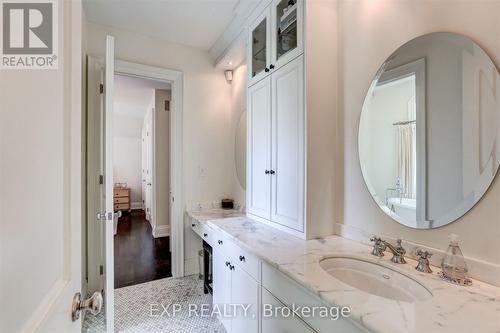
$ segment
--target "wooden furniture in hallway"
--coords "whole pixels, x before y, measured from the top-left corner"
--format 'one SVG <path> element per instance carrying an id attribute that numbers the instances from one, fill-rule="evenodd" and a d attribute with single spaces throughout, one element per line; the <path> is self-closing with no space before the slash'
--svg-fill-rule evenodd
<path id="1" fill-rule="evenodd" d="M 115 186 L 113 196 L 114 206 L 114 210 L 117 211 L 126 211 L 131 212 L 131 203 L 130 188 L 126 188 L 116 187 Z"/>

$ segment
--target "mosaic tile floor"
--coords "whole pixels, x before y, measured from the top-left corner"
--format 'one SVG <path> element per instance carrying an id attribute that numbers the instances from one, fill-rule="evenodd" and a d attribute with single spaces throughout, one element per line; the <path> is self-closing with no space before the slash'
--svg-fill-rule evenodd
<path id="1" fill-rule="evenodd" d="M 188 305 L 193 304 L 199 306 L 203 304 L 211 305 L 211 295 L 204 295 L 202 281 L 195 275 L 178 279 L 167 278 L 132 286 L 121 288 L 115 290 L 115 331 L 127 333 L 157 332 L 180 333 L 186 332 L 201 333 L 226 333 L 217 318 L 197 316 L 190 316 Z M 84 333 L 105 333 L 104 315 L 94 316 L 87 314 L 82 328 Z M 176 315 L 172 316 L 173 310 L 171 306 L 168 311 L 160 315 L 168 305 L 175 303 L 179 304 Z"/>

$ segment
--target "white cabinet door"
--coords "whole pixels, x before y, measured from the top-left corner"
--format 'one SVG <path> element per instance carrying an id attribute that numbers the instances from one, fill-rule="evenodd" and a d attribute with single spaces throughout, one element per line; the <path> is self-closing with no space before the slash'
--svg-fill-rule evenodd
<path id="1" fill-rule="evenodd" d="M 271 160 L 271 78 L 267 77 L 252 86 L 248 90 L 248 132 L 247 149 L 248 153 L 247 168 L 247 185 L 248 189 L 247 202 L 247 209 L 248 213 L 270 220 L 271 196 L 270 197 L 271 186 L 271 178 L 270 174 Z"/>
<path id="2" fill-rule="evenodd" d="M 248 48 L 247 52 L 248 66 L 248 76 L 249 86 L 257 82 L 271 73 L 269 68 L 271 57 L 271 37 L 270 33 L 271 27 L 271 21 L 270 6 L 249 26 L 248 33 Z"/>
<path id="3" fill-rule="evenodd" d="M 259 331 L 259 322 L 258 318 L 259 310 L 259 284 L 239 266 L 235 265 L 232 266 L 231 287 L 232 294 L 231 303 L 238 306 L 235 307 L 235 312 L 232 321 L 232 333 L 255 333 Z M 246 306 L 244 310 L 240 305 Z"/>
<path id="4" fill-rule="evenodd" d="M 280 314 L 292 313 L 292 311 L 275 311 L 278 309 L 282 309 L 286 307 L 270 293 L 266 289 L 262 287 L 262 321 L 262 328 L 261 333 L 311 333 L 316 332 L 298 318 L 290 315 L 291 316 L 286 317 Z"/>
<path id="5" fill-rule="evenodd" d="M 224 306 L 231 304 L 231 271 L 228 265 L 227 266 L 228 261 L 226 257 L 218 251 L 213 251 L 213 302 L 214 306 L 218 306 L 222 314 L 223 312 Z M 228 333 L 232 332 L 231 331 L 231 317 L 220 317 L 219 319 Z"/>
<path id="6" fill-rule="evenodd" d="M 295 58 L 303 52 L 304 18 L 304 0 L 296 0 L 292 6 L 289 0 L 273 0 L 271 7 L 271 32 L 270 30 L 272 48 L 270 69 L 275 70 L 280 68 Z"/>
<path id="7" fill-rule="evenodd" d="M 305 139 L 304 77 L 303 57 L 301 56 L 275 71 L 272 76 L 272 150 L 272 178 L 271 221 L 302 232 L 304 231 L 304 201 L 305 155 L 304 151 Z"/>

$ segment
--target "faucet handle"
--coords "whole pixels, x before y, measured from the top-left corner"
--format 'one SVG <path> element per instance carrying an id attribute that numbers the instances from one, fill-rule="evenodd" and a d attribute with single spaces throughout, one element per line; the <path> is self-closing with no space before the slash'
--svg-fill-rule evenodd
<path id="1" fill-rule="evenodd" d="M 399 253 L 404 254 L 406 254 L 406 250 L 402 245 L 402 241 L 401 239 L 397 239 L 396 244 L 396 249 Z"/>
<path id="2" fill-rule="evenodd" d="M 384 251 L 386 250 L 386 246 L 380 237 L 373 235 L 370 239 L 370 241 L 374 242 L 374 245 L 371 254 L 375 256 L 381 257 L 384 256 Z"/>
<path id="3" fill-rule="evenodd" d="M 432 253 L 427 251 L 427 250 L 424 251 L 423 249 L 419 249 L 416 253 L 416 255 L 420 257 L 422 259 L 426 259 L 430 258 L 433 254 Z"/>
<path id="4" fill-rule="evenodd" d="M 430 267 L 429 259 L 433 254 L 427 251 L 428 250 L 424 251 L 420 248 L 416 253 L 419 257 L 417 266 L 414 268 L 418 271 L 428 273 L 432 273 L 432 269 Z"/>

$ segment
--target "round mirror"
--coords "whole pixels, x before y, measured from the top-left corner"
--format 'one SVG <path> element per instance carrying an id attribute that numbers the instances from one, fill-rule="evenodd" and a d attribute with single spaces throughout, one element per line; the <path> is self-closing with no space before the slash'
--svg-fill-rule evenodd
<path id="1" fill-rule="evenodd" d="M 244 110 L 241 115 L 237 126 L 235 140 L 235 164 L 237 177 L 241 187 L 246 190 L 246 148 L 247 118 L 247 114 Z"/>
<path id="2" fill-rule="evenodd" d="M 397 49 L 382 65 L 371 84 L 364 102 L 359 125 L 359 155 L 363 176 L 370 193 L 378 205 L 385 213 L 398 222 L 412 228 L 428 229 L 443 226 L 461 217 L 479 201 L 493 181 L 500 164 L 500 76 L 497 68 L 487 54 L 469 38 L 451 33 L 432 33 L 414 39 Z"/>

